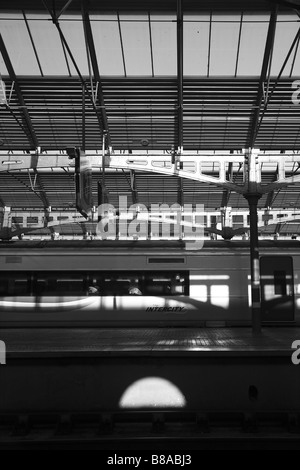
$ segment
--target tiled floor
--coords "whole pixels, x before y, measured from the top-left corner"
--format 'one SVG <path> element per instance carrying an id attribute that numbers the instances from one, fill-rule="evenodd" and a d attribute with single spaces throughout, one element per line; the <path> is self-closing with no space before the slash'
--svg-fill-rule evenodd
<path id="1" fill-rule="evenodd" d="M 166 355 L 214 355 L 225 354 L 238 356 L 251 355 L 291 355 L 293 341 L 300 339 L 300 328 L 294 327 L 265 327 L 259 335 L 253 335 L 251 328 L 134 328 L 100 328 L 89 329 L 77 328 L 1 329 L 0 338 L 6 345 L 7 357 L 23 357 L 36 356 L 40 357 L 55 356 L 75 356 L 124 355 L 128 354 L 143 355 L 161 354 Z"/>

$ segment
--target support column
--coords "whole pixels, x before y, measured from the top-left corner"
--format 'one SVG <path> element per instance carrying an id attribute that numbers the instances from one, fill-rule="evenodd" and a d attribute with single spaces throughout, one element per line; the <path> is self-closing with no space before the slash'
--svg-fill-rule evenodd
<path id="1" fill-rule="evenodd" d="M 106 137 L 106 133 L 104 130 L 102 137 L 102 200 L 104 204 L 104 201 L 107 202 L 105 199 L 107 194 L 105 182 L 105 155 Z"/>
<path id="2" fill-rule="evenodd" d="M 6 206 L 0 208 L 0 239 L 6 240 L 12 238 L 11 231 L 12 225 L 11 212 L 11 208 Z"/>
<path id="3" fill-rule="evenodd" d="M 251 275 L 251 287 L 252 309 L 252 330 L 254 334 L 260 333 L 261 329 L 261 311 L 260 288 L 260 277 L 259 258 L 258 235 L 258 220 L 257 209 L 258 201 L 262 195 L 259 193 L 248 193 L 243 196 L 247 199 L 249 205 L 250 221 L 250 253 Z"/>
<path id="4" fill-rule="evenodd" d="M 97 184 L 98 188 L 98 207 L 103 204 L 108 204 L 108 195 L 106 187 L 105 179 L 106 161 L 105 149 L 106 147 L 106 132 L 103 132 L 102 139 L 102 177 L 101 181 L 99 180 Z M 99 217 L 98 220 L 99 222 Z"/>

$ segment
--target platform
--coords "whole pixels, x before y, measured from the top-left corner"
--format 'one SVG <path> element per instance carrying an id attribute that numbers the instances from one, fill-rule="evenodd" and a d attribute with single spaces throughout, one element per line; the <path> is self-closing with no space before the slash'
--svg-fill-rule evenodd
<path id="1" fill-rule="evenodd" d="M 292 342 L 300 338 L 300 328 L 269 327 L 262 330 L 261 334 L 253 335 L 251 328 L 161 329 L 142 328 L 108 329 L 2 329 L 1 336 L 7 347 L 7 365 L 0 365 L 0 447 L 9 448 L 15 444 L 24 448 L 42 443 L 59 448 L 80 443 L 84 446 L 90 442 L 105 449 L 124 448 L 162 448 L 164 442 L 176 450 L 179 441 L 186 448 L 210 448 L 212 442 L 251 442 L 255 448 L 262 448 L 267 441 L 271 447 L 280 441 L 289 448 L 300 444 L 300 367 L 291 362 Z"/>
<path id="2" fill-rule="evenodd" d="M 135 355 L 142 356 L 161 355 L 168 356 L 172 355 L 207 356 L 269 356 L 286 356 L 291 357 L 292 351 L 291 346 L 294 340 L 300 339 L 300 328 L 292 327 L 265 327 L 260 334 L 254 335 L 251 328 L 234 328 L 96 328 L 29 328 L 1 329 L 1 339 L 6 342 L 8 364 L 11 358 L 48 357 L 77 357 L 120 356 Z"/>

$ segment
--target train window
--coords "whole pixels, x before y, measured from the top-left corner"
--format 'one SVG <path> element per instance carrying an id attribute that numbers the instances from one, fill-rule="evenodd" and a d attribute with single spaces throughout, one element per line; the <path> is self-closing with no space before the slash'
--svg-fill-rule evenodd
<path id="1" fill-rule="evenodd" d="M 279 256 L 273 255 L 275 256 L 261 256 L 260 261 L 261 299 L 261 305 L 262 321 L 294 321 L 294 307 L 295 309 L 294 295 L 293 262 L 292 257 L 279 255 Z"/>
<path id="2" fill-rule="evenodd" d="M 136 273 L 113 273 L 109 276 L 105 276 L 103 284 L 103 295 L 117 295 L 121 296 L 130 295 L 143 295 L 144 291 L 144 279 L 142 274 Z"/>
<path id="3" fill-rule="evenodd" d="M 0 296 L 25 296 L 30 294 L 31 280 L 30 274 L 23 272 L 0 272 Z"/>
<path id="4" fill-rule="evenodd" d="M 100 271 L 96 272 L 41 271 L 32 273 L 0 272 L 0 296 L 17 295 L 52 296 L 81 296 L 90 295 L 113 296 L 141 295 L 150 296 L 177 296 L 189 294 L 188 271 L 180 272 L 145 271 L 128 272 L 112 271 L 108 274 Z"/>
<path id="5" fill-rule="evenodd" d="M 185 279 L 182 275 L 175 273 L 151 273 L 147 273 L 145 277 L 145 295 L 185 295 Z"/>
<path id="6" fill-rule="evenodd" d="M 34 294 L 39 296 L 40 295 L 55 295 L 56 291 L 56 280 L 55 273 L 39 273 L 34 283 Z"/>
<path id="7" fill-rule="evenodd" d="M 58 294 L 62 293 L 65 295 L 74 295 L 78 294 L 80 295 L 87 291 L 86 290 L 84 283 L 84 281 L 81 274 L 65 274 L 61 273 L 59 277 L 57 279 L 57 292 Z"/>
<path id="8" fill-rule="evenodd" d="M 34 295 L 41 295 L 85 295 L 87 290 L 82 273 L 70 272 L 72 273 L 60 271 L 59 273 L 55 272 L 39 272 L 36 276 L 34 287 Z"/>
<path id="9" fill-rule="evenodd" d="M 186 273 L 154 272 L 116 273 L 113 272 L 109 275 L 105 275 L 103 279 L 101 294 L 106 296 L 113 295 L 124 296 L 128 295 L 163 296 L 188 295 L 188 281 Z"/>
<path id="10" fill-rule="evenodd" d="M 280 295 L 282 296 L 287 295 L 287 286 L 286 275 L 286 271 L 276 271 L 278 270 L 274 271 L 274 291 L 275 295 Z"/>

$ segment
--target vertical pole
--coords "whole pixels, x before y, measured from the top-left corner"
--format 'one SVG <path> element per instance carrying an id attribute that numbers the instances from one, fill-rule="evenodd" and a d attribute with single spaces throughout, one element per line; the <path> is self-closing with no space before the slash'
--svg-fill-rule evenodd
<path id="1" fill-rule="evenodd" d="M 103 132 L 102 139 L 102 180 L 97 182 L 98 196 L 98 208 L 103 204 L 107 203 L 105 185 L 105 142 L 106 136 L 105 132 Z M 101 216 L 99 216 L 99 208 L 98 210 L 98 223 L 101 219 Z"/>
<path id="2" fill-rule="evenodd" d="M 85 119 L 85 89 L 83 85 L 82 87 L 82 143 L 81 147 L 84 152 L 85 152 L 86 148 L 86 138 Z"/>
<path id="3" fill-rule="evenodd" d="M 98 198 L 98 207 L 103 203 L 102 198 L 102 186 L 99 180 L 98 180 L 97 184 Z M 98 220 L 99 222 L 100 218 L 98 215 Z M 98 213 L 99 215 L 99 210 Z"/>
<path id="4" fill-rule="evenodd" d="M 183 146 L 183 19 L 182 0 L 177 0 L 177 122 L 178 120 L 177 129 L 177 145 L 179 156 L 182 152 Z"/>
<path id="5" fill-rule="evenodd" d="M 260 333 L 261 329 L 261 314 L 260 291 L 260 278 L 259 259 L 258 236 L 258 226 L 257 207 L 258 201 L 262 194 L 256 193 L 249 193 L 244 195 L 247 200 L 249 205 L 250 219 L 250 253 L 251 275 L 251 286 L 252 308 L 252 330 L 254 334 Z"/>
<path id="6" fill-rule="evenodd" d="M 106 193 L 105 184 L 105 148 L 106 134 L 107 133 L 103 132 L 102 141 L 102 199 L 103 203 L 105 203 L 107 202 L 105 198 Z"/>

